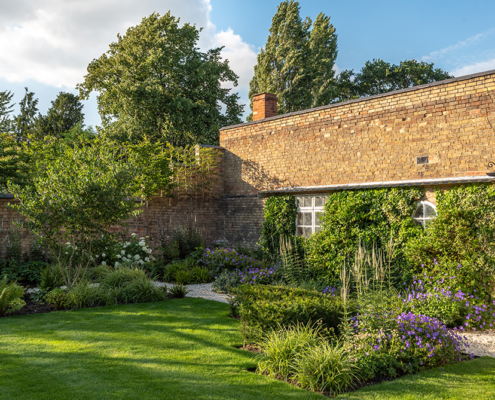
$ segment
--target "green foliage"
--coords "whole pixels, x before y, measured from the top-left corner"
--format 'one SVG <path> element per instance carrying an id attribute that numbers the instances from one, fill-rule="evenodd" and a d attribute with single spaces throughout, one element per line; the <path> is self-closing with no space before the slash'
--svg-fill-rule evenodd
<path id="1" fill-rule="evenodd" d="M 189 292 L 186 286 L 181 283 L 177 283 L 179 284 L 175 284 L 172 288 L 170 288 L 169 292 L 173 297 L 178 298 L 184 298 L 187 294 Z"/>
<path id="2" fill-rule="evenodd" d="M 323 332 L 336 330 L 341 323 L 342 315 L 342 304 L 339 298 L 326 296 L 318 292 L 286 287 L 268 286 L 259 286 L 243 285 L 236 289 L 236 295 L 240 304 L 241 332 L 246 343 L 259 343 L 268 332 L 281 326 L 287 326 L 299 323 L 306 324 L 320 322 Z"/>
<path id="3" fill-rule="evenodd" d="M 260 237 L 259 244 L 266 252 L 272 255 L 278 254 L 280 247 L 280 242 L 282 237 L 290 238 L 295 235 L 295 224 L 297 213 L 297 208 L 294 196 L 288 195 L 286 196 L 274 196 L 267 199 L 264 210 L 264 218 Z"/>
<path id="4" fill-rule="evenodd" d="M 79 146 L 71 146 L 62 141 L 30 144 L 29 149 L 33 154 L 37 152 L 32 181 L 25 187 L 9 182 L 9 190 L 20 202 L 9 206 L 18 212 L 26 219 L 23 225 L 45 241 L 55 256 L 59 253 L 59 245 L 69 241 L 73 246 L 77 241 L 77 246 L 88 252 L 92 243 L 111 227 L 123 225 L 123 221 L 140 213 L 140 204 L 126 199 L 134 197 L 133 187 L 136 168 L 132 163 L 119 161 L 117 157 L 122 156 L 121 151 L 100 140 L 94 140 Z"/>
<path id="5" fill-rule="evenodd" d="M 216 277 L 212 285 L 212 289 L 217 292 L 222 293 L 230 293 L 235 288 L 239 286 L 241 282 L 241 274 L 237 273 L 232 273 L 234 272 L 228 270 L 224 270 Z"/>
<path id="6" fill-rule="evenodd" d="M 17 137 L 21 139 L 27 139 L 29 135 L 35 134 L 36 130 L 38 108 L 37 107 L 38 103 L 38 99 L 34 98 L 35 94 L 33 92 L 29 92 L 27 87 L 25 87 L 25 95 L 19 104 L 20 106 L 20 114 L 15 117 L 13 121 L 13 125 L 14 131 Z"/>
<path id="7" fill-rule="evenodd" d="M 23 262 L 19 264 L 12 261 L 4 263 L 0 262 L 0 274 L 8 274 L 10 278 L 18 281 L 31 283 L 36 284 L 40 282 L 42 274 L 42 272 L 47 265 L 44 261 L 31 261 Z"/>
<path id="8" fill-rule="evenodd" d="M 68 290 L 59 288 L 56 288 L 47 293 L 44 298 L 46 302 L 50 304 L 59 310 L 64 309 L 70 308 L 72 305 L 72 301 Z"/>
<path id="9" fill-rule="evenodd" d="M 59 287 L 63 285 L 63 280 L 62 273 L 58 264 L 50 264 L 45 267 L 41 272 L 40 283 L 39 287 L 43 290 L 51 290 Z"/>
<path id="10" fill-rule="evenodd" d="M 166 287 L 162 288 L 157 287 L 152 280 L 143 274 L 134 278 L 125 285 L 123 289 L 124 295 L 126 297 L 127 303 L 134 303 L 153 302 L 160 301 L 165 299 Z"/>
<path id="11" fill-rule="evenodd" d="M 50 136 L 59 138 L 63 137 L 75 127 L 79 125 L 82 127 L 84 120 L 84 115 L 82 111 L 83 105 L 77 96 L 67 92 L 60 92 L 55 100 L 51 102 L 51 106 L 48 111 L 46 116 L 39 115 L 36 122 L 36 128 L 35 137 L 41 139 L 45 136 Z"/>
<path id="12" fill-rule="evenodd" d="M 105 294 L 103 290 L 97 286 L 93 285 L 86 281 L 82 281 L 74 286 L 70 291 L 69 294 L 71 305 L 74 308 L 83 308 L 96 306 L 105 304 L 106 300 Z"/>
<path id="13" fill-rule="evenodd" d="M 343 264 L 356 253 L 360 243 L 374 245 L 378 248 L 383 248 L 393 235 L 395 245 L 393 259 L 394 263 L 404 272 L 408 272 L 409 266 L 404 256 L 404 247 L 409 240 L 422 235 L 422 228 L 415 225 L 411 217 L 417 205 L 417 201 L 423 196 L 423 189 L 414 188 L 394 188 L 345 191 L 330 194 L 325 206 L 325 212 L 322 218 L 323 224 L 322 230 L 312 235 L 308 241 L 306 253 L 308 261 L 312 274 L 330 281 L 334 280 Z"/>
<path id="14" fill-rule="evenodd" d="M 318 392 L 324 392 L 334 396 L 347 390 L 357 379 L 357 369 L 353 361 L 351 360 L 352 356 L 341 346 L 323 342 L 305 349 L 296 359 L 295 374 L 294 379 L 304 388 Z"/>
<path id="15" fill-rule="evenodd" d="M 184 260 L 172 262 L 165 267 L 165 271 L 164 278 L 166 282 L 175 282 L 179 284 L 203 283 L 207 283 L 212 281 L 211 273 L 209 269 L 198 265 L 198 260 L 194 257 L 189 257 Z"/>
<path id="16" fill-rule="evenodd" d="M 0 316 L 4 316 L 6 313 L 10 313 L 17 310 L 21 309 L 25 305 L 25 301 L 21 298 L 24 296 L 24 291 L 23 287 L 18 285 L 14 282 L 9 283 L 7 275 L 5 275 L 0 282 Z"/>
<path id="17" fill-rule="evenodd" d="M 457 276 L 458 285 L 455 289 L 471 292 L 475 289 L 482 290 L 484 294 L 488 295 L 492 294 L 495 282 L 495 191 L 492 184 L 472 184 L 455 187 L 444 191 L 437 191 L 436 195 L 438 216 L 423 234 L 410 241 L 406 248 L 406 255 L 411 264 L 415 267 L 414 273 L 426 272 L 430 275 L 437 276 Z M 456 268 L 462 264 L 462 269 Z"/>
<path id="18" fill-rule="evenodd" d="M 337 53 L 337 37 L 334 26 L 330 23 L 330 18 L 321 13 L 317 17 L 313 24 L 310 18 L 301 21 L 299 1 L 288 0 L 282 2 L 278 7 L 277 12 L 273 17 L 267 42 L 258 55 L 253 77 L 250 83 L 250 100 L 256 94 L 266 92 L 276 94 L 278 98 L 278 114 L 297 111 L 330 103 L 333 96 L 332 82 L 334 77 L 334 66 Z"/>
<path id="19" fill-rule="evenodd" d="M 211 282 L 212 279 L 211 274 L 209 269 L 202 267 L 196 266 L 198 267 L 193 267 L 191 270 L 191 280 L 192 282 L 202 284 Z"/>
<path id="20" fill-rule="evenodd" d="M 310 279 L 309 272 L 306 261 L 304 256 L 303 239 L 294 237 L 292 241 L 290 237 L 281 240 L 280 247 L 280 254 L 282 262 L 282 271 L 285 282 L 291 285 L 296 286 Z"/>
<path id="21" fill-rule="evenodd" d="M 184 228 L 175 229 L 171 234 L 171 242 L 176 246 L 176 250 L 171 250 L 171 256 L 175 255 L 177 251 L 179 259 L 184 259 L 188 257 L 198 249 L 198 254 L 202 254 L 202 250 L 205 246 L 205 241 L 201 231 L 192 227 Z"/>
<path id="22" fill-rule="evenodd" d="M 98 92 L 98 105 L 106 136 L 119 141 L 136 143 L 147 137 L 153 142 L 167 142 L 181 146 L 198 143 L 218 144 L 218 131 L 220 127 L 241 122 L 239 118 L 243 111 L 243 106 L 238 104 L 239 96 L 222 86 L 226 82 L 231 82 L 237 87 L 237 76 L 230 68 L 227 60 L 222 61 L 219 48 L 210 50 L 205 53 L 198 51 L 199 29 L 187 23 L 180 26 L 179 21 L 169 13 L 161 17 L 156 13 L 142 19 L 139 25 L 129 28 L 124 36 L 118 35 L 118 41 L 110 44 L 109 51 L 90 63 L 83 83 L 78 85 L 81 98 L 87 99 L 92 91 Z"/>
<path id="23" fill-rule="evenodd" d="M 12 120 L 9 114 L 13 112 L 12 108 L 13 108 L 14 104 L 10 104 L 14 95 L 14 94 L 9 91 L 0 91 L 0 133 L 8 133 L 12 132 Z"/>
<path id="24" fill-rule="evenodd" d="M 433 63 L 419 62 L 415 60 L 409 60 L 401 61 L 399 65 L 391 64 L 380 59 L 375 59 L 372 61 L 367 61 L 359 73 L 355 74 L 352 70 L 345 70 L 341 71 L 335 83 L 335 98 L 333 102 L 337 102 L 351 100 L 356 98 L 375 95 L 397 90 L 448 79 L 453 77 L 447 72 L 435 67 Z"/>
<path id="25" fill-rule="evenodd" d="M 287 381 L 295 376 L 297 371 L 296 364 L 296 359 L 300 354 L 317 345 L 322 340 L 318 329 L 313 329 L 310 324 L 298 324 L 288 327 L 282 326 L 267 333 L 266 337 L 261 341 L 260 346 L 262 350 L 262 358 L 258 364 L 257 369 L 258 373 Z"/>
<path id="26" fill-rule="evenodd" d="M 7 192 L 7 181 L 13 181 L 19 184 L 25 184 L 28 167 L 28 158 L 21 148 L 16 136 L 10 133 L 4 133 L 0 132 L 0 141 L 2 144 L 0 147 L 0 194 Z"/>
<path id="27" fill-rule="evenodd" d="M 98 282 L 98 283 L 105 279 L 112 271 L 112 268 L 107 265 L 100 265 L 98 266 L 89 268 L 86 274 L 86 279 L 90 281 L 95 283 Z"/>

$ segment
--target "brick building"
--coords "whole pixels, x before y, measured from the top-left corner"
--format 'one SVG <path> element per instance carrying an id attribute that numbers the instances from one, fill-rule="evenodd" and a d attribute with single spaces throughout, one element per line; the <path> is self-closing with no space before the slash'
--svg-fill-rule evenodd
<path id="1" fill-rule="evenodd" d="M 435 203 L 433 188 L 469 182 L 483 182 L 492 180 L 487 175 L 489 162 L 495 160 L 494 142 L 495 136 L 495 71 L 489 71 L 379 95 L 282 115 L 276 115 L 276 96 L 262 93 L 254 98 L 253 122 L 221 128 L 220 136 L 219 156 L 223 158 L 223 175 L 215 196 L 208 198 L 153 198 L 150 203 L 150 229 L 152 236 L 156 238 L 160 229 L 163 233 L 192 222 L 205 232 L 208 242 L 242 243 L 252 245 L 257 242 L 262 225 L 264 198 L 282 193 L 291 193 L 300 198 L 299 205 L 308 218 L 298 220 L 300 234 L 308 234 L 319 227 L 315 215 L 322 205 L 322 196 L 331 191 L 412 185 L 426 187 L 423 211 L 428 214 Z M 134 231 L 145 232 L 145 217 L 141 217 L 131 223 Z M 5 207 L 5 203 L 12 200 L 0 199 L 0 217 L 15 218 Z M 424 214 L 422 223 L 429 218 Z"/>

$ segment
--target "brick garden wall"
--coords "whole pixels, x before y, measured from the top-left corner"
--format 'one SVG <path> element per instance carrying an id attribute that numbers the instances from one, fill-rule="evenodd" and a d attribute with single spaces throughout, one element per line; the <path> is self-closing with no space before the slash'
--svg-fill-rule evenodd
<path id="1" fill-rule="evenodd" d="M 442 178 L 486 174 L 488 161 L 495 160 L 495 72 L 487 73 L 445 81 L 368 98 L 270 118 L 260 121 L 224 128 L 220 132 L 220 145 L 225 148 L 225 196 L 234 198 L 235 208 L 250 211 L 232 215 L 229 219 L 233 238 L 241 237 L 244 229 L 254 238 L 259 233 L 262 203 L 251 198 L 260 191 L 286 187 L 309 186 L 434 178 Z M 417 164 L 417 158 L 429 157 L 429 164 Z"/>

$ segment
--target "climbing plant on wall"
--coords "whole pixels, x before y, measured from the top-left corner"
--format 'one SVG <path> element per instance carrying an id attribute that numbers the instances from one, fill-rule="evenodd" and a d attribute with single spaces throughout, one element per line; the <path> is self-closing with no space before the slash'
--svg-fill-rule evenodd
<path id="1" fill-rule="evenodd" d="M 461 286 L 451 289 L 467 291 L 473 293 L 474 289 L 481 290 L 488 294 L 493 293 L 495 280 L 495 192 L 493 184 L 472 184 L 452 188 L 444 191 L 437 190 L 436 195 L 438 216 L 425 232 L 421 235 L 411 239 L 405 248 L 405 254 L 414 272 L 419 273 L 427 272 L 430 276 L 450 278 L 455 275 Z"/>
<path id="2" fill-rule="evenodd" d="M 385 188 L 366 190 L 344 191 L 330 194 L 326 203 L 322 230 L 312 235 L 307 242 L 307 256 L 314 275 L 330 279 L 338 275 L 339 271 L 343 264 L 353 257 L 360 242 L 368 246 L 384 247 L 384 244 L 390 240 L 391 234 L 395 242 L 394 263 L 407 273 L 407 261 L 404 256 L 404 246 L 411 239 L 422 235 L 422 228 L 415 225 L 411 217 L 417 205 L 417 201 L 423 197 L 425 190 L 418 188 Z"/>
<path id="3" fill-rule="evenodd" d="M 276 196 L 268 198 L 265 205 L 264 214 L 264 220 L 261 234 L 259 242 L 263 249 L 273 255 L 278 253 L 280 245 L 280 237 L 290 237 L 295 235 L 295 223 L 297 210 L 294 196 L 288 195 L 286 196 Z"/>

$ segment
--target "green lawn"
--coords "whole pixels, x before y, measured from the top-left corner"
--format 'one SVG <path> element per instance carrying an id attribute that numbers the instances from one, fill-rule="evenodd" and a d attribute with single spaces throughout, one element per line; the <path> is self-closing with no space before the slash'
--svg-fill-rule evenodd
<path id="1" fill-rule="evenodd" d="M 210 301 L 189 298 L 148 304 L 106 307 L 0 319 L 0 399 L 255 399 L 322 399 L 326 397 L 305 391 L 279 381 L 251 373 L 246 370 L 257 365 L 253 355 L 234 347 L 242 344 L 238 329 L 239 321 L 226 317 L 228 305 Z M 340 397 L 351 399 L 428 399 L 445 398 L 472 399 L 495 398 L 495 359 L 484 358 L 446 368 L 448 372 L 433 371 L 368 388 Z"/>

